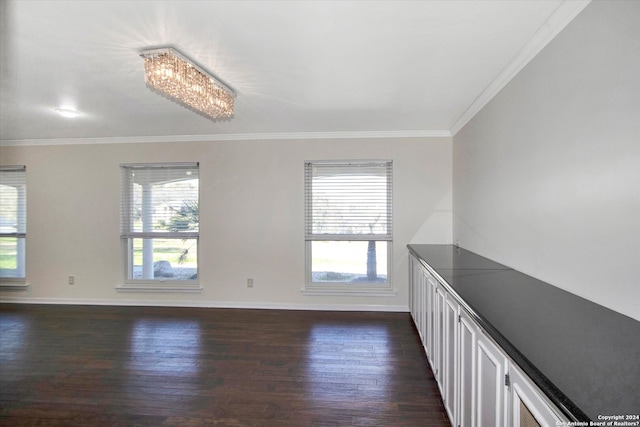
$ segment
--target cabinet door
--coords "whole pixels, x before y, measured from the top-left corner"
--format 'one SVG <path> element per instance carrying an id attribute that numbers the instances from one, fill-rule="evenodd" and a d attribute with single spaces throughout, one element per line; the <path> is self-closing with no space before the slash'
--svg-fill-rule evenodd
<path id="1" fill-rule="evenodd" d="M 417 299 L 416 295 L 417 291 L 417 279 L 419 273 L 418 268 L 418 262 L 413 255 L 410 255 L 409 260 L 409 306 L 411 315 L 417 328 Z"/>
<path id="2" fill-rule="evenodd" d="M 425 339 L 424 320 L 424 285 L 423 268 L 419 261 L 412 256 L 410 256 L 409 261 L 409 306 L 411 315 L 421 340 L 424 344 Z"/>
<path id="3" fill-rule="evenodd" d="M 423 344 L 428 357 L 430 360 L 432 357 L 432 337 L 434 328 L 432 323 L 433 321 L 433 295 L 431 287 L 431 283 L 435 280 L 429 271 L 423 269 L 422 273 L 423 275 L 423 287 L 424 309 L 424 331 L 425 331 Z"/>
<path id="4" fill-rule="evenodd" d="M 424 311 L 424 302 L 425 298 L 424 293 L 425 288 L 424 283 L 424 276 L 422 268 L 418 271 L 417 284 L 417 292 L 416 296 L 417 300 L 417 314 L 418 328 L 420 332 L 421 342 L 424 344 L 426 336 L 425 332 Z"/>
<path id="5" fill-rule="evenodd" d="M 434 315 L 435 319 L 434 324 L 435 329 L 434 344 L 434 354 L 435 370 L 434 374 L 442 395 L 444 396 L 443 381 L 443 368 L 445 344 L 444 321 L 445 290 L 440 286 L 436 286 L 435 290 L 434 311 Z"/>
<path id="6" fill-rule="evenodd" d="M 426 288 L 427 298 L 425 315 L 426 315 L 427 355 L 432 366 L 434 374 L 436 369 L 435 364 L 435 356 L 436 326 L 436 295 L 437 281 L 429 274 L 426 276 L 427 280 L 425 284 Z"/>
<path id="7" fill-rule="evenodd" d="M 457 382 L 458 370 L 458 321 L 459 305 L 452 296 L 446 293 L 444 297 L 443 314 L 443 328 L 444 334 L 443 363 L 441 363 L 443 387 L 443 400 L 446 410 L 453 425 L 457 425 L 458 381 Z"/>
<path id="8" fill-rule="evenodd" d="M 414 311 L 414 298 L 413 294 L 414 286 L 414 275 L 413 275 L 415 259 L 411 254 L 408 260 L 408 290 L 409 296 L 408 294 L 409 299 L 408 303 L 409 307 L 409 311 L 413 319 Z"/>
<path id="9" fill-rule="evenodd" d="M 462 309 L 460 311 L 459 336 L 459 384 L 458 425 L 461 427 L 471 427 L 475 426 L 475 420 L 472 415 L 475 413 L 476 397 L 476 346 L 477 336 L 479 328 L 466 311 Z"/>
<path id="10" fill-rule="evenodd" d="M 515 364 L 510 364 L 509 369 L 509 374 L 511 386 L 511 408 L 510 421 L 509 425 L 516 427 L 521 426 L 546 426 L 565 425 L 569 421 L 559 414 L 544 395 L 522 371 Z"/>
<path id="11" fill-rule="evenodd" d="M 506 425 L 507 415 L 507 406 L 505 378 L 507 371 L 507 358 L 497 345 L 482 332 L 477 334 L 477 344 L 476 349 L 477 361 L 476 365 L 477 373 L 477 396 L 476 400 L 477 404 L 477 409 L 476 413 L 477 417 L 475 425 L 478 427 L 500 427 Z"/>
<path id="12" fill-rule="evenodd" d="M 420 325 L 422 342 L 423 347 L 425 348 L 425 353 L 427 350 L 428 331 L 427 324 L 428 300 L 427 289 L 428 279 L 426 275 L 429 274 L 422 268 L 420 272 L 419 291 L 419 305 L 420 309 L 419 316 Z"/>

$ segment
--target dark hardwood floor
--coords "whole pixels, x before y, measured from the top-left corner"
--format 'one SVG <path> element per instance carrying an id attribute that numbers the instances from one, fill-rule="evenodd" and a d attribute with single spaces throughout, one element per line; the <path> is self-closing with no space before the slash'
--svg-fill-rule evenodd
<path id="1" fill-rule="evenodd" d="M 266 310 L 78 306 L 0 304 L 0 425 L 21 426 L 41 425 L 64 426 L 205 426 L 449 426 L 437 387 L 408 313 L 290 311 Z"/>

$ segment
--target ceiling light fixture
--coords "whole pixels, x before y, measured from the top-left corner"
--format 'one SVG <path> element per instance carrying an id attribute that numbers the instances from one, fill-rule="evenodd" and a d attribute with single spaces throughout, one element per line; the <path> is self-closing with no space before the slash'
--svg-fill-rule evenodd
<path id="1" fill-rule="evenodd" d="M 64 117 L 70 118 L 74 118 L 80 116 L 80 112 L 70 109 L 58 108 L 53 111 L 55 111 Z"/>
<path id="2" fill-rule="evenodd" d="M 230 119 L 234 114 L 234 104 L 235 92 L 210 73 L 173 48 L 159 48 L 140 51 L 140 55 L 144 58 L 145 76 L 146 83 L 149 88 L 197 113 L 214 120 Z"/>

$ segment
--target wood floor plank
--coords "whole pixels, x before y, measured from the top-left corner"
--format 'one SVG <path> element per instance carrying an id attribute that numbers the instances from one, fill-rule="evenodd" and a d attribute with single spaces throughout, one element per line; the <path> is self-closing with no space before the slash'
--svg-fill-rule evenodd
<path id="1" fill-rule="evenodd" d="M 449 426 L 435 382 L 409 315 L 405 313 L 300 311 L 221 309 L 0 304 L 0 425 L 23 426 L 132 426 L 202 426 Z"/>

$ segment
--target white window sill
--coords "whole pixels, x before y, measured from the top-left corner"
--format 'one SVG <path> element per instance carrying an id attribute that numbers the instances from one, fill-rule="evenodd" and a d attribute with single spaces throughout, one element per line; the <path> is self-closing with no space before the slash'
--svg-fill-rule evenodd
<path id="1" fill-rule="evenodd" d="M 11 290 L 22 290 L 28 288 L 29 286 L 28 282 L 24 279 L 2 278 L 0 281 L 0 289 Z"/>

